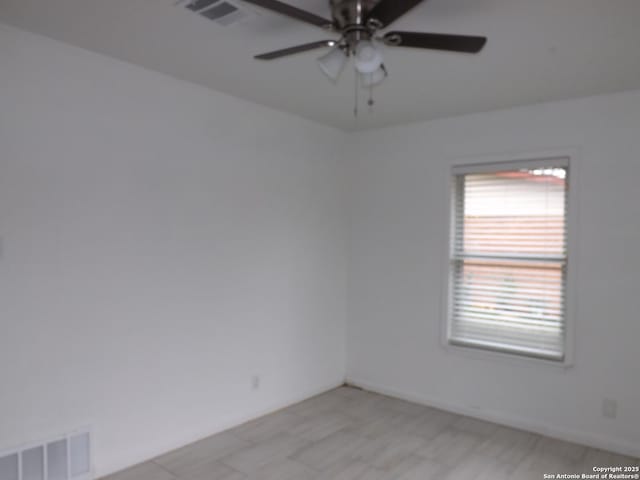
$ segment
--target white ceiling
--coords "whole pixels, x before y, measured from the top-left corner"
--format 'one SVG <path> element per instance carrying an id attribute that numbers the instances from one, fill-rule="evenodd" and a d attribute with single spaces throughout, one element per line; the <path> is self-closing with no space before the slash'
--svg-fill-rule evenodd
<path id="1" fill-rule="evenodd" d="M 335 86 L 319 72 L 314 59 L 323 52 L 311 52 L 271 62 L 253 61 L 253 54 L 331 37 L 321 30 L 244 4 L 257 15 L 244 22 L 224 27 L 175 5 L 173 0 L 0 0 L 0 21 L 240 97 L 348 130 L 367 128 L 490 110 L 525 104 L 640 88 L 640 0 L 427 0 L 396 22 L 392 28 L 447 33 L 485 35 L 490 39 L 480 55 L 455 54 L 398 48 L 385 48 L 385 60 L 391 76 L 375 90 L 376 106 L 371 114 L 364 106 L 366 98 L 362 97 L 360 118 L 353 118 L 354 77 L 349 70 Z M 288 0 L 292 4 L 329 17 L 327 0 Z"/>

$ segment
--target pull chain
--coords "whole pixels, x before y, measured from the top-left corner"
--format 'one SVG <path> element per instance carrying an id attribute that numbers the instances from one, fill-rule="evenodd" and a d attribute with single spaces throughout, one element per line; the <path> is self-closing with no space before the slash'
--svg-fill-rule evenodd
<path id="1" fill-rule="evenodd" d="M 355 71 L 355 85 L 354 90 L 355 96 L 354 113 L 354 117 L 356 118 L 358 117 L 359 109 L 359 103 L 358 99 L 359 93 L 359 82 L 358 73 L 359 72 Z"/>

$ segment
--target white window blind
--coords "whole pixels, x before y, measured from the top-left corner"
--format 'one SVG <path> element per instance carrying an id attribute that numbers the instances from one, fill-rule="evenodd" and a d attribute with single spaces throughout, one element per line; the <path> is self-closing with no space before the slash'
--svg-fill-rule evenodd
<path id="1" fill-rule="evenodd" d="M 560 361 L 565 357 L 565 298 L 567 271 L 567 227 L 568 159 L 551 160 L 454 168 L 454 201 L 451 270 L 451 291 L 448 333 L 450 343 Z"/>

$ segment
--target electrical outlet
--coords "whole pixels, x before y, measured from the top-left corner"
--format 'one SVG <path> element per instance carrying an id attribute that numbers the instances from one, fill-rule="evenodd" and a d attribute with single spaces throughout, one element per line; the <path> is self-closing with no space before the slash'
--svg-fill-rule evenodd
<path id="1" fill-rule="evenodd" d="M 604 397 L 602 405 L 602 413 L 604 417 L 612 419 L 616 418 L 617 414 L 617 402 L 615 399 L 605 398 Z"/>
<path id="2" fill-rule="evenodd" d="M 253 377 L 252 375 L 251 384 L 252 390 L 257 390 L 260 388 L 261 380 L 260 376 L 258 375 L 254 375 Z"/>

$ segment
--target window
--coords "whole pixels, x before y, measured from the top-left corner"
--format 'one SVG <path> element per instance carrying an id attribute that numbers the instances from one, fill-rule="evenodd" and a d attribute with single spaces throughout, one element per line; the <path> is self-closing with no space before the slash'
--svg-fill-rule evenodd
<path id="1" fill-rule="evenodd" d="M 450 303 L 447 334 L 450 344 L 560 361 L 565 359 L 566 316 L 567 250 L 568 159 L 547 160 L 454 167 L 454 205 L 451 240 L 450 277 Z"/>

